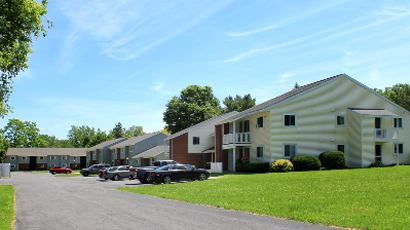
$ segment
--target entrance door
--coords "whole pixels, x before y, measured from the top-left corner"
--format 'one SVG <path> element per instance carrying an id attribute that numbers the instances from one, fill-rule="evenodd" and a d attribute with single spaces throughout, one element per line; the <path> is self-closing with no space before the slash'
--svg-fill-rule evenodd
<path id="1" fill-rule="evenodd" d="M 382 162 L 382 154 L 381 145 L 375 145 L 375 162 L 379 161 Z"/>
<path id="2" fill-rule="evenodd" d="M 81 170 L 82 168 L 86 168 L 86 157 L 85 156 L 81 156 L 80 159 L 80 166 Z"/>
<path id="3" fill-rule="evenodd" d="M 29 170 L 35 170 L 37 169 L 36 165 L 37 167 L 36 159 L 38 159 L 34 156 L 30 156 Z"/>

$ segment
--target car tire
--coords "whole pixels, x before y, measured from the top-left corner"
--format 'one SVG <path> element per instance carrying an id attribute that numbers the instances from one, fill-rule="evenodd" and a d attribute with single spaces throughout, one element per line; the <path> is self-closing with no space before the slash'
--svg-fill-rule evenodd
<path id="1" fill-rule="evenodd" d="M 71 174 L 71 172 L 70 171 L 66 171 L 66 174 Z"/>
<path id="2" fill-rule="evenodd" d="M 113 181 L 118 181 L 120 179 L 119 175 L 114 175 L 112 178 Z"/>
<path id="3" fill-rule="evenodd" d="M 170 176 L 164 176 L 163 181 L 164 184 L 170 184 L 172 180 Z"/>
<path id="4" fill-rule="evenodd" d="M 108 178 L 104 178 L 104 180 L 108 180 Z"/>
<path id="5" fill-rule="evenodd" d="M 206 180 L 207 178 L 206 174 L 204 173 L 200 173 L 198 179 L 200 181 Z"/>
<path id="6" fill-rule="evenodd" d="M 53 175 L 57 174 L 55 173 L 57 172 L 52 172 Z"/>
<path id="7" fill-rule="evenodd" d="M 88 172 L 84 172 L 83 175 L 85 177 L 86 177 L 90 174 Z"/>

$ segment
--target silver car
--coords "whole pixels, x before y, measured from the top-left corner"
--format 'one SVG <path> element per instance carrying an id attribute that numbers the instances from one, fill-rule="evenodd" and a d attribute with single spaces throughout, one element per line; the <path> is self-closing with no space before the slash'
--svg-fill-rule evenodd
<path id="1" fill-rule="evenodd" d="M 106 180 L 110 179 L 114 181 L 121 180 L 119 179 L 125 178 L 129 178 L 129 170 L 130 166 L 128 165 L 123 165 L 119 166 L 114 166 L 109 168 L 105 170 L 100 172 L 99 177 Z"/>

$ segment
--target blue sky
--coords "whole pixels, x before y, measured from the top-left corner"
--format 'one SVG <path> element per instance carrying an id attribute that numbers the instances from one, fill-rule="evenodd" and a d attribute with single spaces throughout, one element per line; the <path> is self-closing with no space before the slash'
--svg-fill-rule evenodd
<path id="1" fill-rule="evenodd" d="M 399 83 L 409 83 L 410 43 L 410 1 L 276 1 L 272 0 L 212 1 L 122 1 L 102 0 L 72 1 L 54 0 L 49 3 L 47 18 L 54 21 L 55 27 L 50 30 L 47 38 L 37 38 L 33 45 L 34 52 L 29 62 L 30 67 L 15 80 L 15 91 L 11 96 L 10 103 L 14 108 L 14 112 L 0 121 L 1 128 L 12 118 L 36 122 L 42 134 L 54 135 L 60 139 L 66 139 L 71 125 L 86 125 L 108 131 L 119 121 L 127 128 L 133 125 L 143 126 L 145 132 L 161 130 L 165 125 L 162 120 L 166 103 L 188 85 L 212 86 L 215 95 L 222 101 L 228 95 L 242 95 L 250 93 L 259 104 L 292 89 L 295 82 L 302 85 L 343 73 L 347 74 L 371 88 L 382 88 Z"/>

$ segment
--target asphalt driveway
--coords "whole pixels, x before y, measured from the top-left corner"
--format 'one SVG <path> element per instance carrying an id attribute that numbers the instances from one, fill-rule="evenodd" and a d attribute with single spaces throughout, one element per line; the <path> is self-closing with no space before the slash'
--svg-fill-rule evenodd
<path id="1" fill-rule="evenodd" d="M 298 222 L 256 215 L 182 202 L 115 190 L 116 187 L 131 186 L 147 186 L 135 181 L 124 180 L 120 181 L 103 181 L 96 177 L 55 177 L 49 174 L 12 173 L 13 179 L 0 180 L 0 184 L 14 184 L 16 192 L 16 202 L 15 207 L 16 221 L 14 225 L 16 230 L 39 229 L 226 229 L 333 229 L 333 228 L 317 225 L 311 225 Z"/>

